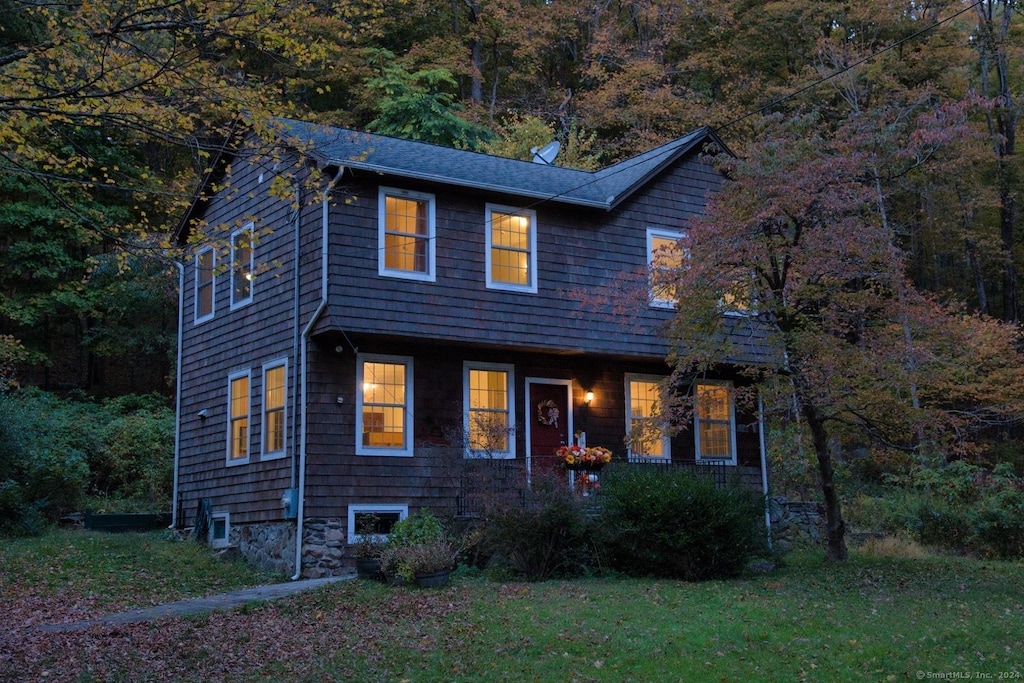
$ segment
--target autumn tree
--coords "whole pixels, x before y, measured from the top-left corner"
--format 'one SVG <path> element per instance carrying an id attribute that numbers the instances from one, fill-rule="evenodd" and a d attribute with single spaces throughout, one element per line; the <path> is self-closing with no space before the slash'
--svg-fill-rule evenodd
<path id="1" fill-rule="evenodd" d="M 917 292 L 904 277 L 905 262 L 882 218 L 874 167 L 882 161 L 866 147 L 848 144 L 857 134 L 856 126 L 824 132 L 813 116 L 787 120 L 778 117 L 766 120 L 761 137 L 741 160 L 726 156 L 723 167 L 731 179 L 711 200 L 706 218 L 694 222 L 682 243 L 688 257 L 671 282 L 680 297 L 673 332 L 673 386 L 682 387 L 720 364 L 730 351 L 726 328 L 738 321 L 767 331 L 770 347 L 777 352 L 775 365 L 753 369 L 762 376 L 779 376 L 812 438 L 827 518 L 827 559 L 846 559 L 845 528 L 835 476 L 836 436 L 856 435 L 860 442 L 913 451 L 925 458 L 966 448 L 960 417 L 967 412 L 1013 420 L 1024 403 L 1024 375 L 1015 351 L 1001 358 L 1000 380 L 993 382 L 980 356 L 993 363 L 993 355 L 978 348 L 1013 349 L 1014 330 L 978 321 L 993 338 L 983 343 L 964 323 L 966 312 L 952 313 Z M 963 385 L 988 389 L 942 396 L 953 364 Z M 977 354 L 950 353 L 952 348 L 977 350 Z M 909 150 L 914 143 L 903 137 L 903 146 Z"/>

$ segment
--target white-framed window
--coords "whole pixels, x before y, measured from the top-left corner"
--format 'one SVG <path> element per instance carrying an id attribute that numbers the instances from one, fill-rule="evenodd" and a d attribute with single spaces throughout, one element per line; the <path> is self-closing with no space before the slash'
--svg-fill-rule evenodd
<path id="1" fill-rule="evenodd" d="M 486 284 L 488 288 L 534 293 L 537 291 L 536 211 L 492 204 L 486 204 Z"/>
<path id="2" fill-rule="evenodd" d="M 683 254 L 678 241 L 684 236 L 681 232 L 655 228 L 647 228 L 647 252 L 650 286 L 650 306 L 661 308 L 675 308 L 678 299 L 674 282 L 674 274 L 683 264 Z"/>
<path id="3" fill-rule="evenodd" d="M 408 516 L 408 505 L 404 504 L 349 504 L 348 511 L 347 536 L 350 543 L 356 543 L 362 540 L 364 535 L 370 535 L 377 540 L 385 540 L 395 524 Z"/>
<path id="4" fill-rule="evenodd" d="M 251 400 L 250 396 L 251 376 L 251 371 L 247 369 L 229 375 L 228 384 L 227 464 L 232 465 L 249 463 L 250 458 L 250 428 Z"/>
<path id="5" fill-rule="evenodd" d="M 380 187 L 379 192 L 379 248 L 378 271 L 381 275 L 429 281 L 435 281 L 435 250 L 436 238 L 435 200 L 433 195 L 385 187 Z"/>
<path id="6" fill-rule="evenodd" d="M 671 453 L 670 438 L 665 432 L 660 414 L 662 377 L 649 375 L 627 374 L 625 378 L 626 432 L 629 459 L 635 461 L 669 461 Z"/>
<path id="7" fill-rule="evenodd" d="M 226 548 L 230 543 L 230 513 L 226 512 L 217 512 L 211 514 L 210 526 L 208 533 L 208 543 L 213 548 Z"/>
<path id="8" fill-rule="evenodd" d="M 478 457 L 510 459 L 515 457 L 515 438 L 514 373 L 512 365 L 500 364 L 464 362 L 464 432 L 466 436 L 466 457 Z"/>
<path id="9" fill-rule="evenodd" d="M 697 462 L 712 462 L 730 465 L 736 465 L 736 443 L 735 412 L 732 383 L 728 381 L 703 381 L 696 384 L 695 391 L 695 438 L 696 458 Z"/>
<path id="10" fill-rule="evenodd" d="M 364 455 L 413 456 L 413 358 L 407 357 L 360 354 L 357 364 L 357 439 L 356 454 Z"/>
<path id="11" fill-rule="evenodd" d="M 197 252 L 194 259 L 195 288 L 194 297 L 195 303 L 194 320 L 195 324 L 213 318 L 215 310 L 215 282 L 216 252 L 212 247 L 204 247 Z"/>
<path id="12" fill-rule="evenodd" d="M 288 367 L 286 359 L 282 359 L 263 365 L 263 390 L 262 421 L 263 433 L 261 459 L 266 460 L 285 456 L 287 441 L 287 375 Z"/>
<path id="13" fill-rule="evenodd" d="M 251 302 L 253 295 L 254 265 L 254 224 L 250 222 L 240 229 L 235 231 L 231 235 L 231 309 Z"/>

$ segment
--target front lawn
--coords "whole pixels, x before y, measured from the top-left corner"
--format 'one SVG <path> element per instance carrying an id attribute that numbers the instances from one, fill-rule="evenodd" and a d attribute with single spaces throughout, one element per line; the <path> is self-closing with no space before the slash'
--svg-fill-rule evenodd
<path id="1" fill-rule="evenodd" d="M 537 583 L 497 582 L 465 573 L 444 589 L 393 588 L 359 581 L 343 582 L 289 599 L 201 617 L 56 634 L 41 632 L 7 621 L 0 646 L 0 680 L 121 681 L 510 681 L 741 681 L 934 680 L 940 677 L 1011 679 L 1024 675 L 1024 564 L 951 558 L 885 559 L 856 553 L 846 565 L 825 566 L 816 555 L 796 555 L 771 574 L 750 575 L 737 580 L 696 583 L 611 578 Z M 22 561 L 23 548 L 4 549 L 3 600 L 15 600 L 7 567 L 18 566 L 17 585 L 46 585 L 50 568 Z M 144 580 L 174 587 L 187 569 L 147 566 Z M 89 590 L 90 579 L 78 579 L 71 590 Z"/>

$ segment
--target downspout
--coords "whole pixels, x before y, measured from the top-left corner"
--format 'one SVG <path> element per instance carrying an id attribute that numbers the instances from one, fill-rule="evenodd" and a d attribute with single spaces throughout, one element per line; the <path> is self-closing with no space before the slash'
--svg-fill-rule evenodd
<path id="1" fill-rule="evenodd" d="M 172 509 L 170 529 L 176 528 L 178 520 L 177 516 L 178 512 L 179 470 L 180 441 L 181 427 L 181 399 L 182 359 L 182 340 L 184 315 L 183 311 L 184 265 L 181 261 L 173 261 L 178 270 L 178 311 L 175 390 L 175 424 L 173 458 Z"/>
<path id="2" fill-rule="evenodd" d="M 295 189 L 295 207 L 293 257 L 293 267 L 294 271 L 293 284 L 293 327 L 294 331 L 292 352 L 291 356 L 293 365 L 298 362 L 302 330 L 300 324 L 301 313 L 300 306 L 300 266 L 301 186 L 297 181 Z M 300 390 L 298 379 L 299 369 L 294 367 L 295 379 L 291 383 L 294 407 L 291 414 L 292 460 L 290 489 L 296 490 L 298 475 L 298 461 Z"/>
<path id="3" fill-rule="evenodd" d="M 760 454 L 762 486 L 765 503 L 765 520 L 767 536 L 767 541 L 769 550 L 774 550 L 772 541 L 771 520 L 767 466 L 765 427 L 763 397 L 759 392 L 758 401 L 758 423 Z"/>
<path id="4" fill-rule="evenodd" d="M 307 400 L 308 350 L 309 336 L 313 327 L 327 305 L 328 291 L 328 269 L 329 201 L 331 192 L 344 171 L 344 167 L 340 165 L 334 178 L 329 182 L 322 195 L 321 277 L 321 292 L 320 301 L 315 311 L 302 331 L 300 373 L 301 371 L 300 390 L 302 411 L 300 421 L 299 466 L 298 470 L 297 517 L 295 559 L 296 573 L 290 578 L 295 581 L 301 577 L 302 545 L 304 509 L 304 497 L 307 448 Z"/>

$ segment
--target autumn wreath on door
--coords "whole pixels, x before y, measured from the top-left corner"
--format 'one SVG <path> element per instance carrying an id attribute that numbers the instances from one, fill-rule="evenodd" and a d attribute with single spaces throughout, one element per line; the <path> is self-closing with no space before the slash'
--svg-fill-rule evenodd
<path id="1" fill-rule="evenodd" d="M 549 399 L 545 401 L 540 402 L 537 407 L 537 415 L 539 423 L 546 426 L 552 426 L 557 428 L 560 415 L 560 411 L 555 401 Z"/>

